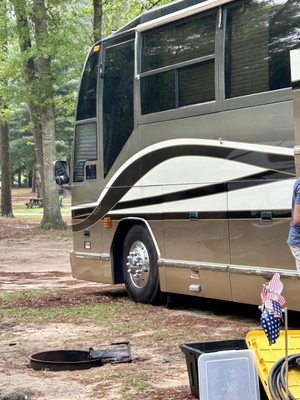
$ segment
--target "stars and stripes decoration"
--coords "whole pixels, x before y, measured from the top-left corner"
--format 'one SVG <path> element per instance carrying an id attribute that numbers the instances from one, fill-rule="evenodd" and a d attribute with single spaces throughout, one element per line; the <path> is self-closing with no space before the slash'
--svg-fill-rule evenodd
<path id="1" fill-rule="evenodd" d="M 284 318 L 284 314 L 282 308 L 285 303 L 285 300 L 281 293 L 283 289 L 283 285 L 280 279 L 280 273 L 275 273 L 269 283 L 264 285 L 263 289 L 261 293 L 262 304 L 260 308 L 262 312 L 261 319 L 261 324 L 264 331 L 268 339 L 270 345 L 274 344 L 278 338 L 280 333 L 280 326 Z"/>

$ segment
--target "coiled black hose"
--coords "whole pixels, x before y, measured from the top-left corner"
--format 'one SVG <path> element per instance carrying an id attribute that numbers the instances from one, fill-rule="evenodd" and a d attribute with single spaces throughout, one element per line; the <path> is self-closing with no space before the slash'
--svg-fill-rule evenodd
<path id="1" fill-rule="evenodd" d="M 271 370 L 269 375 L 268 382 L 269 390 L 273 400 L 278 400 L 278 398 L 281 400 L 286 400 L 285 393 L 286 393 L 285 370 L 286 370 L 285 357 L 283 357 L 275 363 Z M 289 370 L 296 367 L 300 368 L 300 354 L 293 354 L 288 357 L 288 366 Z M 288 396 L 289 394 L 288 400 L 296 400 L 289 390 Z"/>

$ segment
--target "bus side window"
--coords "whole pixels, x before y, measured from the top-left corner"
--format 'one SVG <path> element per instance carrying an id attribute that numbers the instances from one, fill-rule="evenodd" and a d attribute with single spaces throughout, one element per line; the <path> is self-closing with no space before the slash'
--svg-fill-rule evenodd
<path id="1" fill-rule="evenodd" d="M 94 164 L 88 164 L 90 165 L 86 165 L 86 180 L 92 180 L 96 179 L 97 176 L 96 171 L 96 165 Z"/>
<path id="2" fill-rule="evenodd" d="M 74 163 L 73 182 L 84 182 L 84 168 L 86 161 L 97 160 L 97 144 L 96 127 L 96 123 L 86 123 L 88 124 L 77 125 L 75 131 L 74 154 Z M 96 179 L 88 171 L 87 177 L 90 179 Z"/>
<path id="3" fill-rule="evenodd" d="M 285 0 L 280 1 L 274 0 L 252 0 L 245 3 L 229 6 L 227 10 L 225 57 L 225 97 L 229 98 L 274 90 L 291 86 L 289 58 L 289 51 L 300 45 L 300 2 Z"/>
<path id="4" fill-rule="evenodd" d="M 82 120 L 96 117 L 96 103 L 97 81 L 97 77 L 98 61 L 99 53 L 93 53 L 89 55 L 87 60 L 83 74 L 79 93 L 76 120 Z"/>
<path id="5" fill-rule="evenodd" d="M 197 15 L 187 19 L 158 28 L 143 34 L 142 64 L 141 77 L 141 113 L 146 114 L 168 110 L 189 105 L 198 104 L 215 100 L 215 44 L 216 22 L 216 12 L 201 15 Z"/>

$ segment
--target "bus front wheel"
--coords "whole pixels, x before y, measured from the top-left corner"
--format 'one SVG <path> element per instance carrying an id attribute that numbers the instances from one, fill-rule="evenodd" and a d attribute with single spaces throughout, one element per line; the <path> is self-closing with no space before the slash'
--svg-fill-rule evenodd
<path id="1" fill-rule="evenodd" d="M 122 257 L 122 264 L 124 281 L 128 294 L 134 301 L 152 304 L 160 302 L 161 298 L 161 294 L 159 286 L 159 278 L 157 262 L 157 253 L 152 239 L 147 229 L 141 225 L 134 225 L 128 232 L 123 244 Z"/>

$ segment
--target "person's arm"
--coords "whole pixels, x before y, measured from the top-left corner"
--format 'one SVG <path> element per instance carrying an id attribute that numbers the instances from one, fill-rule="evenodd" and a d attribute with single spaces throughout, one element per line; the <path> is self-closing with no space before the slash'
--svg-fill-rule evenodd
<path id="1" fill-rule="evenodd" d="M 294 205 L 293 222 L 294 224 L 300 226 L 300 204 L 296 204 Z"/>

